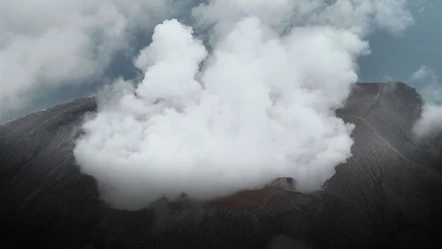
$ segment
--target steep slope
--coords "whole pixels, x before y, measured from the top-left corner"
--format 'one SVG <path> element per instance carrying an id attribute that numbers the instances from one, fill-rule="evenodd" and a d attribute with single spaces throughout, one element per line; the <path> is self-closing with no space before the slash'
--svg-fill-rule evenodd
<path id="1" fill-rule="evenodd" d="M 435 144 L 418 144 L 411 139 L 411 128 L 420 113 L 422 104 L 419 95 L 411 88 L 402 83 L 368 83 L 357 85 L 344 108 L 336 112 L 345 121 L 357 124 L 354 133 L 355 144 L 352 149 L 353 156 L 348 162 L 337 167 L 336 173 L 327 183 L 323 191 L 308 195 L 295 192 L 283 180 L 259 190 L 243 191 L 235 195 L 203 203 L 185 197 L 173 203 L 161 199 L 149 209 L 133 212 L 110 209 L 98 199 L 99 194 L 94 179 L 81 173 L 76 165 L 72 154 L 75 138 L 81 131 L 80 126 L 83 114 L 95 110 L 96 104 L 93 98 L 75 100 L 42 112 L 35 113 L 0 126 L 0 221 L 7 232 L 2 234 L 4 243 L 50 248 L 65 248 L 90 244 L 98 248 L 263 248 L 290 245 L 296 248 L 377 248 L 381 246 L 396 248 L 437 248 L 441 240 L 439 223 L 442 219 L 442 178 L 439 172 L 442 168 L 442 149 Z"/>

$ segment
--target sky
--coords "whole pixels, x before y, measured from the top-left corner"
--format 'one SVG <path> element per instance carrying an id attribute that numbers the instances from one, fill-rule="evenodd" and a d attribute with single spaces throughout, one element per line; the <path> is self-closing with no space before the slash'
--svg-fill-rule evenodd
<path id="1" fill-rule="evenodd" d="M 421 1 L 409 1 L 408 4 L 414 18 L 414 22 L 402 35 L 393 35 L 380 31 L 371 34 L 368 38 L 373 53 L 359 59 L 360 70 L 359 75 L 361 82 L 394 81 L 401 81 L 410 85 L 418 89 L 422 89 L 435 80 L 440 87 L 442 76 L 442 0 L 425 0 Z M 426 68 L 426 75 L 418 79 L 413 79 L 412 75 L 422 67 Z"/>
<path id="2" fill-rule="evenodd" d="M 424 111 L 414 130 L 418 139 L 442 132 L 441 70 L 442 66 L 441 0 L 414 1 L 400 0 L 206 0 L 163 0 L 55 1 L 8 0 L 0 2 L 0 120 L 5 121 L 79 97 L 97 95 L 98 109 L 94 114 L 86 117 L 82 127 L 85 133 L 76 142 L 74 156 L 82 172 L 93 176 L 97 180 L 101 198 L 116 208 L 136 210 L 145 207 L 162 196 L 172 199 L 184 192 L 194 198 L 207 199 L 228 195 L 240 190 L 258 188 L 278 177 L 290 177 L 296 180 L 296 189 L 305 193 L 320 190 L 324 182 L 333 176 L 336 166 L 346 161 L 351 155 L 353 126 L 336 117 L 335 110 L 343 106 L 356 82 L 377 82 L 402 81 L 418 89 L 426 101 Z"/>

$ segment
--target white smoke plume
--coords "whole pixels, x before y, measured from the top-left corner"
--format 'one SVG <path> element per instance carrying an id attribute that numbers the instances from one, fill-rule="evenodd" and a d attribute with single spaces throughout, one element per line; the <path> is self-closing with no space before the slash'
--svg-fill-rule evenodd
<path id="1" fill-rule="evenodd" d="M 205 26 L 217 23 L 217 33 L 229 32 L 230 28 L 240 19 L 248 15 L 257 16 L 261 21 L 281 31 L 286 25 L 309 26 L 329 26 L 347 29 L 359 35 L 363 36 L 370 32 L 376 28 L 384 29 L 395 34 L 400 34 L 413 22 L 413 18 L 406 6 L 408 0 L 386 0 L 382 1 L 364 0 L 276 0 L 271 3 L 266 0 L 257 0 L 253 1 L 247 0 L 213 0 L 207 5 L 203 5 L 193 10 L 194 15 L 198 17 L 198 24 Z"/>
<path id="2" fill-rule="evenodd" d="M 277 177 L 293 177 L 299 190 L 305 192 L 318 190 L 334 173 L 334 168 L 351 156 L 352 140 L 350 136 L 353 126 L 336 117 L 333 111 L 342 106 L 357 78 L 355 61 L 357 57 L 369 53 L 368 43 L 362 40 L 372 27 L 380 27 L 398 33 L 412 20 L 403 0 L 376 1 L 340 0 L 327 4 L 323 1 L 268 0 L 248 1 L 213 0 L 192 10 L 197 27 L 209 30 L 211 49 L 206 49 L 201 41 L 194 37 L 192 29 L 176 20 L 167 20 L 155 28 L 152 43 L 140 53 L 134 64 L 145 72 L 145 78 L 137 84 L 120 81 L 100 103 L 98 113 L 84 123 L 85 134 L 77 142 L 74 154 L 83 172 L 96 177 L 101 193 L 101 198 L 117 208 L 128 209 L 139 209 L 164 196 L 173 200 L 183 192 L 194 198 L 208 199 L 230 194 L 243 189 L 258 188 Z"/>
<path id="3" fill-rule="evenodd" d="M 422 65 L 418 70 L 411 75 L 410 80 L 411 84 L 425 86 L 418 90 L 424 99 L 424 104 L 420 118 L 418 119 L 413 128 L 413 132 L 416 139 L 421 140 L 430 140 L 439 136 L 442 135 L 442 85 L 437 76 L 431 69 L 424 65 Z"/>
<path id="4" fill-rule="evenodd" d="M 31 0 L 1 0 L 0 5 L 0 115 L 12 111 L 17 110 L 27 105 L 42 94 L 50 94 L 53 89 L 68 85 L 76 85 L 88 82 L 99 81 L 114 56 L 117 52 L 130 50 L 133 39 L 134 33 L 143 30 L 152 30 L 154 26 L 175 11 L 175 0 L 110 0 L 106 1 L 48 0 L 35 1 Z"/>
<path id="5" fill-rule="evenodd" d="M 431 139 L 441 135 L 442 133 L 442 106 L 430 105 L 425 105 L 422 111 L 421 117 L 416 123 L 413 129 L 416 138 L 421 139 Z"/>

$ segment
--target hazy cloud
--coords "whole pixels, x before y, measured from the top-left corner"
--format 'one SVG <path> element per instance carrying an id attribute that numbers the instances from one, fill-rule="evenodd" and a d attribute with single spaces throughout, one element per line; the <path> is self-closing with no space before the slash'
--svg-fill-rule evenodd
<path id="1" fill-rule="evenodd" d="M 0 2 L 0 70 L 1 74 L 0 85 L 0 113 L 20 108 L 38 95 L 49 94 L 51 89 L 70 84 L 80 84 L 100 79 L 117 52 L 130 50 L 134 39 L 133 34 L 142 30 L 150 30 L 159 22 L 174 12 L 174 1 L 162 0 L 145 1 L 141 0 L 80 1 L 70 0 L 63 1 L 47 0 L 40 1 L 24 0 L 6 0 Z"/>
<path id="2" fill-rule="evenodd" d="M 424 65 L 423 65 L 410 76 L 410 81 L 418 90 L 424 100 L 424 105 L 420 119 L 416 123 L 413 129 L 416 138 L 421 139 L 430 139 L 442 133 L 442 85 L 436 75 L 431 69 Z"/>
<path id="3" fill-rule="evenodd" d="M 19 109 L 45 94 L 51 94 L 53 90 L 63 86 L 83 84 L 102 80 L 114 59 L 117 53 L 132 54 L 137 46 L 137 34 L 148 34 L 156 24 L 171 16 L 180 16 L 189 22 L 191 13 L 198 24 L 193 25 L 198 28 L 205 27 L 218 23 L 218 35 L 245 15 L 255 15 L 264 23 L 282 31 L 290 25 L 330 25 L 364 33 L 372 26 L 383 27 L 393 32 L 400 32 L 412 22 L 412 17 L 406 9 L 404 0 L 371 1 L 353 0 L 326 1 L 318 0 L 275 0 L 270 6 L 265 0 L 251 1 L 247 0 L 233 1 L 211 1 L 191 11 L 191 7 L 209 1 L 189 0 L 155 0 L 151 1 L 135 0 L 81 1 L 68 0 L 64 1 L 46 0 L 39 1 L 25 0 L 6 0 L 0 2 L 0 70 L 1 74 L 0 89 L 0 114 Z"/>
<path id="4" fill-rule="evenodd" d="M 420 119 L 416 123 L 413 130 L 415 135 L 420 139 L 431 139 L 438 136 L 442 133 L 442 106 L 426 105 L 423 109 Z"/>
<path id="5" fill-rule="evenodd" d="M 423 65 L 420 68 L 411 75 L 411 80 L 416 81 L 421 81 L 423 80 L 435 82 L 435 75 L 427 66 Z"/>

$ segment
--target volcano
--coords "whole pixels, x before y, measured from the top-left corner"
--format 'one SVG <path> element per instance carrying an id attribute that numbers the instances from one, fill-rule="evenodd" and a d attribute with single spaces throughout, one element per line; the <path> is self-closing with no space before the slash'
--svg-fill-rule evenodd
<path id="1" fill-rule="evenodd" d="M 412 127 L 422 111 L 423 102 L 419 94 L 412 88 L 401 82 L 367 83 L 356 84 L 345 106 L 335 113 L 346 122 L 355 124 L 353 135 L 355 142 L 352 148 L 352 157 L 336 168 L 336 174 L 324 184 L 323 191 L 307 194 L 296 192 L 296 179 L 281 178 L 259 189 L 242 191 L 230 196 L 215 199 L 208 202 L 198 201 L 184 195 L 177 200 L 160 199 L 150 207 L 139 211 L 127 211 L 113 209 L 100 200 L 96 182 L 93 177 L 82 174 L 72 154 L 76 138 L 82 133 L 81 124 L 85 115 L 96 110 L 97 106 L 94 98 L 79 99 L 8 122 L 0 127 L 0 218 L 3 229 L 2 236 L 2 245 L 23 246 L 33 248 L 270 248 L 442 248 L 442 145 L 440 137 L 429 141 L 414 141 L 412 133 Z"/>

